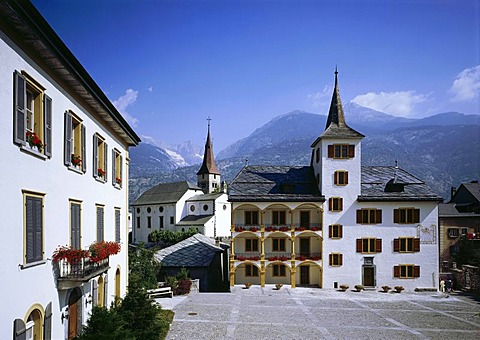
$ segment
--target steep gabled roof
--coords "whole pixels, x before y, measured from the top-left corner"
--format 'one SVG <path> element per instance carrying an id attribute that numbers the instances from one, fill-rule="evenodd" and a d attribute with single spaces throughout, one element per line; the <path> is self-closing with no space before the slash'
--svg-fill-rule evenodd
<path id="1" fill-rule="evenodd" d="M 361 194 L 358 198 L 358 201 L 443 201 L 443 198 L 434 193 L 425 183 L 413 175 L 404 170 L 394 166 L 361 166 Z M 394 183 L 403 185 L 403 190 L 399 191 L 393 190 L 386 190 L 387 184 L 395 178 Z"/>
<path id="2" fill-rule="evenodd" d="M 156 204 L 163 203 L 171 203 L 176 202 L 189 190 L 201 190 L 200 188 L 193 184 L 189 182 L 185 181 L 180 182 L 164 183 L 159 184 L 143 193 L 132 205 Z"/>
<path id="3" fill-rule="evenodd" d="M 225 251 L 223 250 L 229 247 L 228 245 L 221 243 L 217 246 L 214 241 L 210 238 L 201 234 L 197 234 L 176 244 L 158 251 L 156 252 L 155 257 L 161 262 L 162 266 L 167 267 L 208 267 L 211 263 L 216 253 Z"/>
<path id="4" fill-rule="evenodd" d="M 364 135 L 351 128 L 346 124 L 338 85 L 338 72 L 339 71 L 335 70 L 335 84 L 330 107 L 325 129 L 324 131 L 317 139 L 312 145 L 313 148 L 318 142 L 321 138 L 328 139 L 332 138 L 339 139 L 360 139 L 365 137 Z"/>
<path id="5" fill-rule="evenodd" d="M 246 201 L 286 201 L 295 202 L 302 201 L 323 202 L 325 199 L 318 190 L 312 168 L 309 166 L 278 166 L 270 165 L 268 166 L 246 166 L 240 171 L 230 185 L 229 190 L 229 201 L 235 202 Z"/>
<path id="6" fill-rule="evenodd" d="M 197 173 L 197 175 L 209 174 L 213 174 L 220 175 L 220 173 L 215 163 L 213 149 L 213 145 L 210 136 L 210 124 L 209 122 L 208 127 L 207 138 L 205 146 L 203 161 L 202 165 L 200 169 Z"/>

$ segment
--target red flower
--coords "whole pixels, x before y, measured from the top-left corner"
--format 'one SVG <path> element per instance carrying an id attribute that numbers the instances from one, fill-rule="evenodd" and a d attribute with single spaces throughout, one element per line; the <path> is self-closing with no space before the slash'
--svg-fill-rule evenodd
<path id="1" fill-rule="evenodd" d="M 98 168 L 97 172 L 99 177 L 104 177 L 106 173 L 103 169 L 99 168 Z"/>
<path id="2" fill-rule="evenodd" d="M 30 147 L 37 147 L 40 152 L 41 152 L 44 145 L 43 144 L 41 140 L 34 131 L 33 133 L 27 130 L 26 135 L 26 141 L 29 143 Z"/>

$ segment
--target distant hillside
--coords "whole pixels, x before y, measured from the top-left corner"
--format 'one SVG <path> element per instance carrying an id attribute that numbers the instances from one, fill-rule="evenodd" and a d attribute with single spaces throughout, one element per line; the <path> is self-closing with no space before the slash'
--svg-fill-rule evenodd
<path id="1" fill-rule="evenodd" d="M 344 106 L 347 123 L 353 128 L 366 135 L 362 143 L 362 165 L 393 165 L 397 159 L 399 166 L 425 181 L 440 195 L 446 198 L 452 185 L 458 186 L 462 182 L 480 178 L 480 116 L 468 115 L 452 112 L 416 120 L 395 117 L 350 103 Z M 311 152 L 310 145 L 325 128 L 326 116 L 300 111 L 294 111 L 275 118 L 263 126 L 257 129 L 249 136 L 233 144 L 217 155 L 217 164 L 225 179 L 230 182 L 248 160 L 248 164 L 309 165 Z M 135 198 L 145 190 L 158 183 L 185 179 L 196 183 L 196 174 L 200 165 L 178 168 L 171 168 L 166 161 L 167 168 L 155 170 L 156 161 L 149 157 L 146 166 L 136 164 L 132 156 L 131 198 Z M 139 175 L 134 168 L 141 170 Z"/>

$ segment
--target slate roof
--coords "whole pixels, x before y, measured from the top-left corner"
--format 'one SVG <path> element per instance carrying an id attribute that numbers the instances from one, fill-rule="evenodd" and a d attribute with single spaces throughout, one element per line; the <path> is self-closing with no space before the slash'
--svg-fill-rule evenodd
<path id="1" fill-rule="evenodd" d="M 216 253 L 221 252 L 230 247 L 227 244 L 221 243 L 217 246 L 214 241 L 210 238 L 201 234 L 197 234 L 176 244 L 158 251 L 155 253 L 155 257 L 161 262 L 162 266 L 169 267 L 208 267 L 212 261 Z"/>
<path id="2" fill-rule="evenodd" d="M 221 192 L 219 193 L 215 193 L 203 194 L 197 195 L 192 197 L 187 200 L 188 202 L 197 201 L 205 201 L 210 200 L 208 201 L 215 200 L 224 194 L 225 193 Z"/>
<path id="3" fill-rule="evenodd" d="M 468 183 L 462 183 L 459 188 L 458 187 L 457 193 L 454 197 L 461 191 L 462 187 L 464 187 L 473 197 L 477 202 L 480 202 L 480 183 L 476 182 L 472 182 Z"/>
<path id="4" fill-rule="evenodd" d="M 229 201 L 292 201 L 313 201 L 322 202 L 326 199 L 319 192 L 314 176 L 313 169 L 308 166 L 281 166 L 269 165 L 267 166 L 246 166 L 240 171 L 230 185 L 229 190 Z"/>
<path id="5" fill-rule="evenodd" d="M 132 205 L 156 204 L 177 202 L 188 190 L 192 189 L 197 190 L 201 190 L 198 186 L 186 181 L 180 181 L 182 182 L 162 183 L 144 192 Z"/>
<path id="6" fill-rule="evenodd" d="M 416 177 L 404 170 L 393 166 L 361 166 L 362 173 L 361 178 L 361 194 L 358 198 L 358 201 L 443 201 L 443 198 L 434 193 L 425 183 Z M 399 192 L 390 192 L 385 190 L 385 185 L 393 179 L 396 184 L 403 184 L 404 190 Z"/>
<path id="7" fill-rule="evenodd" d="M 181 226 L 202 226 L 210 220 L 214 215 L 190 215 L 186 216 L 177 223 L 176 225 Z"/>
<path id="8" fill-rule="evenodd" d="M 461 217 L 480 217 L 480 214 L 479 214 L 472 212 L 462 212 L 458 211 L 456 203 L 442 203 L 438 205 L 438 216 L 441 217 L 456 217 L 454 218 Z"/>

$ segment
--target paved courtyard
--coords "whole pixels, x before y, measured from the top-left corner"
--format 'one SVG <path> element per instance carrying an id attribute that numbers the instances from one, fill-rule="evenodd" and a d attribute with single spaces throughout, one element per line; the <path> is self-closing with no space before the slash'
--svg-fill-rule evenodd
<path id="1" fill-rule="evenodd" d="M 438 293 L 382 293 L 377 291 L 345 292 L 321 289 L 283 287 L 278 292 L 273 285 L 264 287 L 252 286 L 249 290 L 237 285 L 232 289 L 232 293 L 193 293 L 186 297 L 165 298 L 157 300 L 164 308 L 173 309 L 176 314 L 167 339 L 345 339 L 463 339 L 480 339 L 480 303 L 471 298 L 460 296 L 455 294 L 447 298 Z"/>

